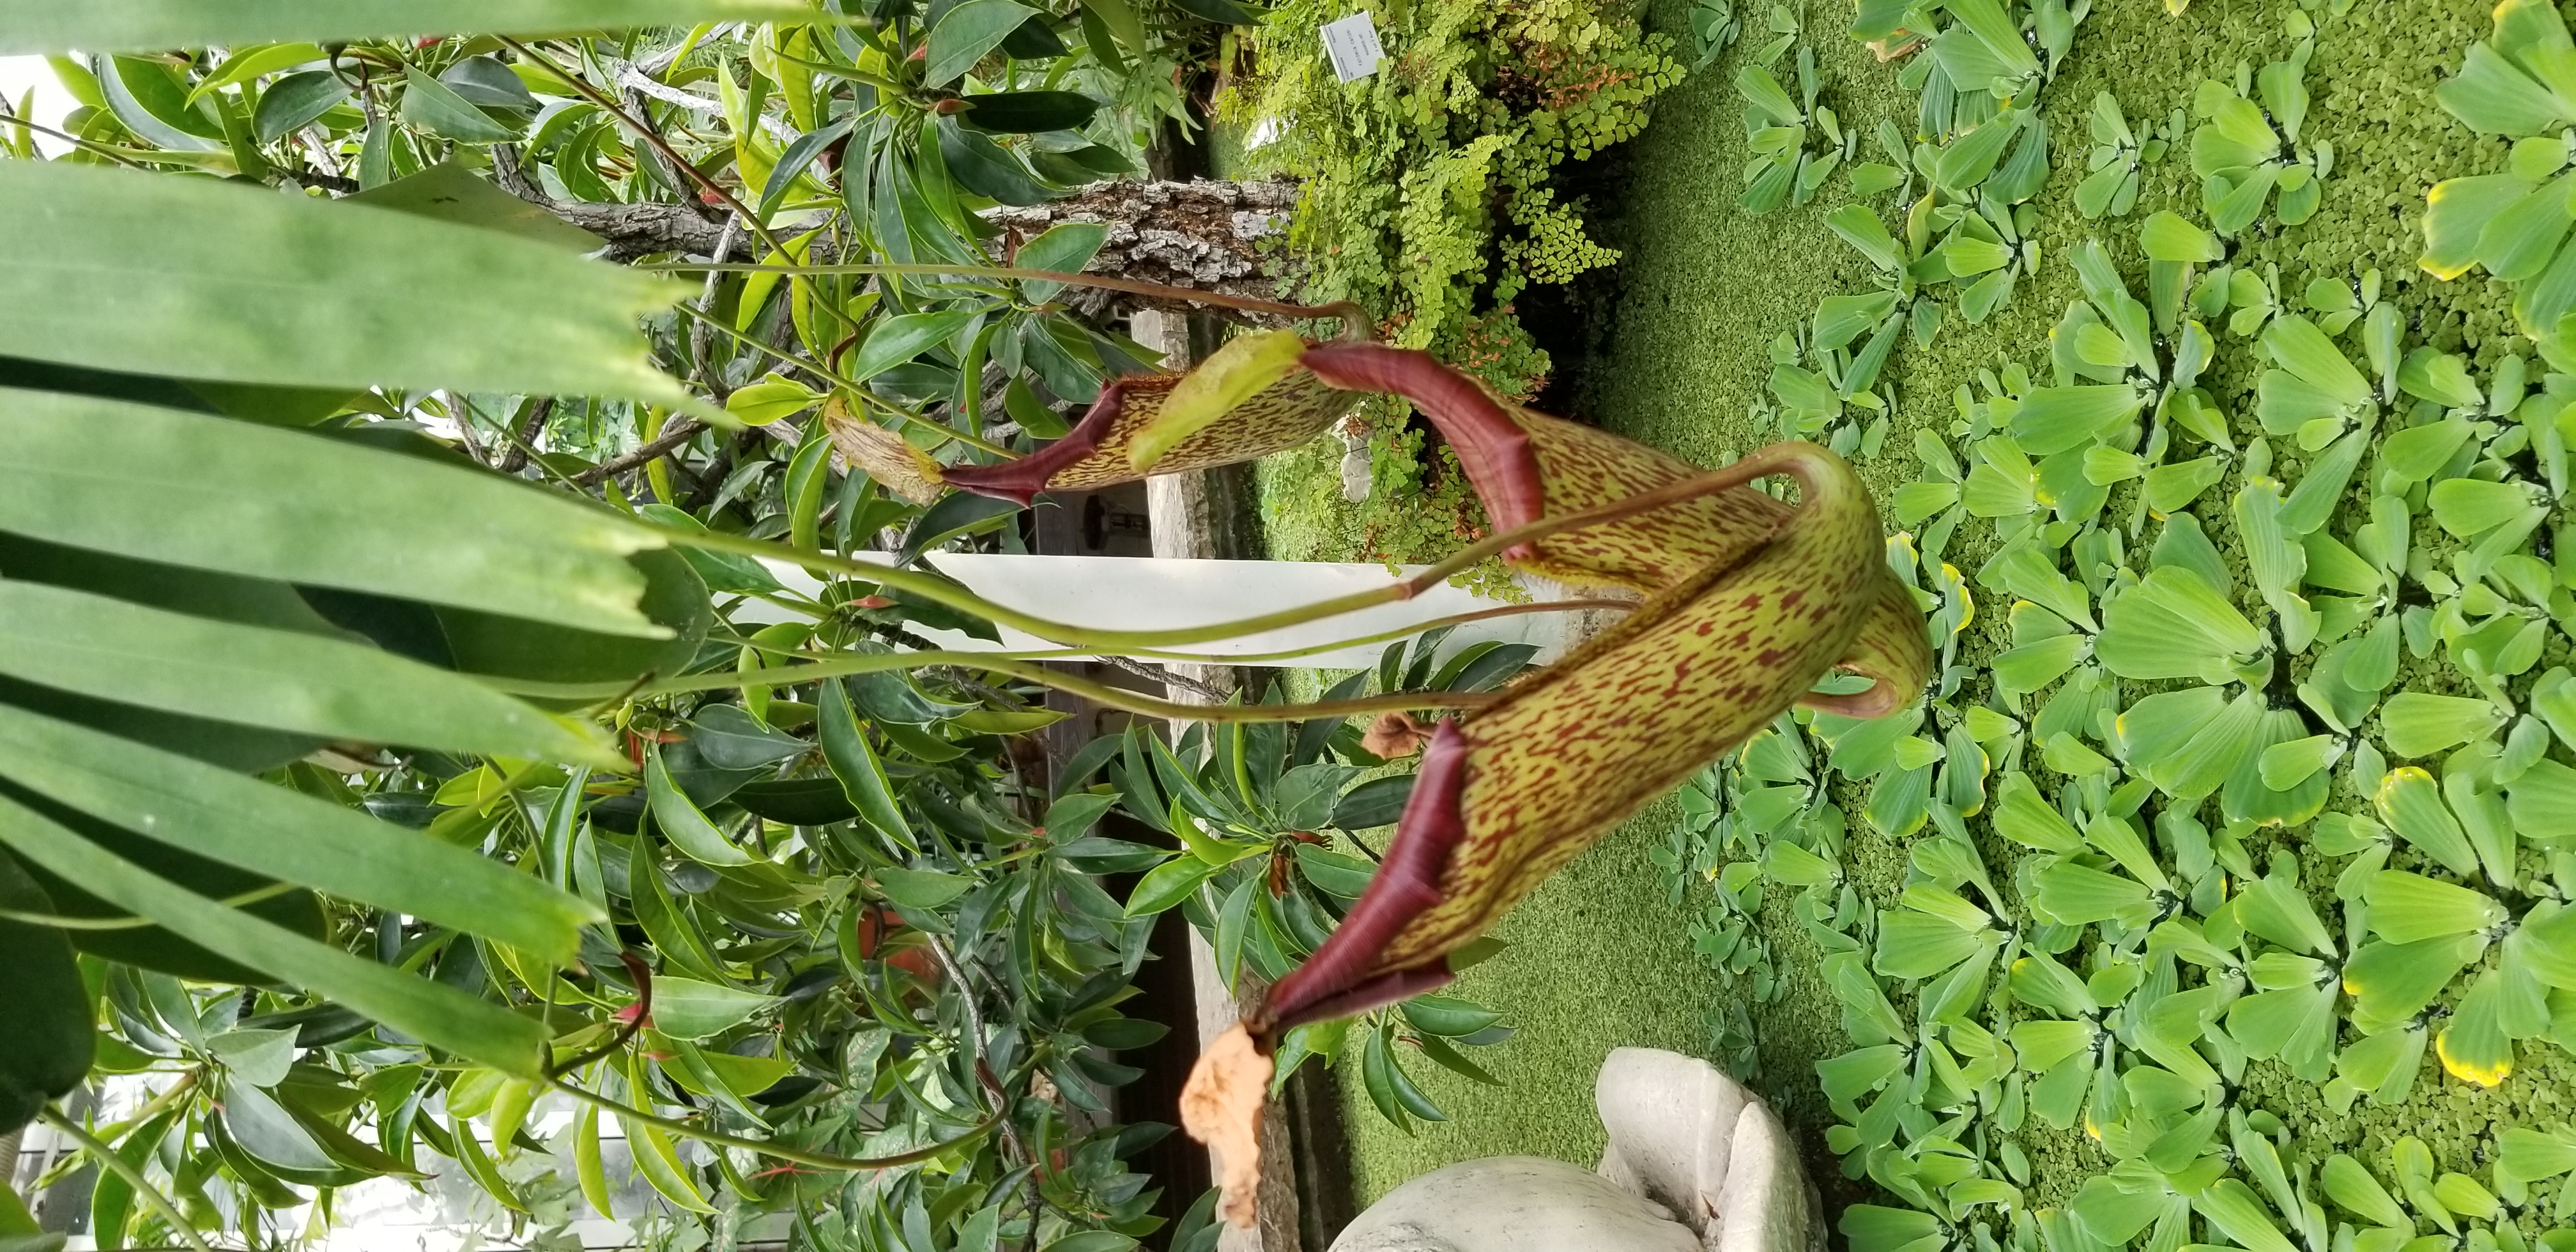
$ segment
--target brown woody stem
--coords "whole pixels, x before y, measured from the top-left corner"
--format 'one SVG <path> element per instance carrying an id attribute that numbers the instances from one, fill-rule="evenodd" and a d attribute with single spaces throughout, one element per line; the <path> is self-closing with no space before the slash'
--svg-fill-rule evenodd
<path id="1" fill-rule="evenodd" d="M 677 273 L 737 272 L 744 273 L 772 272 L 792 275 L 867 274 L 952 275 L 966 277 L 1045 281 L 1211 305 L 1293 319 L 1337 318 L 1343 323 L 1344 340 L 1365 339 L 1369 318 L 1357 304 L 1345 301 L 1322 306 L 1306 306 L 1133 279 L 1045 270 L 929 263 L 899 263 L 800 265 L 793 264 L 673 262 L 637 268 Z"/>

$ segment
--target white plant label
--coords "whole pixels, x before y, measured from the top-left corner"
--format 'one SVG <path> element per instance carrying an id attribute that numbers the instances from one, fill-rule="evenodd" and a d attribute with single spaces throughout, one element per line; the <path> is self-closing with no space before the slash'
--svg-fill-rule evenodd
<path id="1" fill-rule="evenodd" d="M 1347 83 L 1371 76 L 1384 53 L 1370 13 L 1363 11 L 1327 24 L 1320 29 L 1321 39 L 1339 81 Z"/>

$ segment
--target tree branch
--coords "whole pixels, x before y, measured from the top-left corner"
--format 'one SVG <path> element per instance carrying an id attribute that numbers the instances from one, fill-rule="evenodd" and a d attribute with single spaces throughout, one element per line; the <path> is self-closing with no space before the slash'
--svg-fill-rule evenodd
<path id="1" fill-rule="evenodd" d="M 644 465 L 670 452 L 707 428 L 705 424 L 694 419 L 677 420 L 659 436 L 632 452 L 571 476 L 568 481 L 580 486 L 589 486 L 612 476 Z"/>

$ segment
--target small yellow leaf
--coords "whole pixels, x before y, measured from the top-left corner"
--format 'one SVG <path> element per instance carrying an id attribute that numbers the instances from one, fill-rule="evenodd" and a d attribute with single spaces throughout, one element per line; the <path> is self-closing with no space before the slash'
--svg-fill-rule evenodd
<path id="1" fill-rule="evenodd" d="M 1294 370 L 1307 345 L 1304 339 L 1292 331 L 1270 331 L 1241 336 L 1226 344 L 1183 378 L 1172 389 L 1155 418 L 1135 435 L 1129 451 L 1130 464 L 1139 471 L 1146 471 L 1189 436 L 1210 425 Z"/>

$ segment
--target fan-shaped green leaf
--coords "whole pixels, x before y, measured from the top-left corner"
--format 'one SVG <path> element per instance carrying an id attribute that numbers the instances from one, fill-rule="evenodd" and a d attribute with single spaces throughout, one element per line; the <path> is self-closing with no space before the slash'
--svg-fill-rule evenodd
<path id="1" fill-rule="evenodd" d="M 2433 94 L 2438 105 L 2479 133 L 2521 137 L 2576 122 L 2568 103 L 2519 70 L 2488 44 L 2471 45 L 2460 72 L 2438 83 Z"/>
<path id="2" fill-rule="evenodd" d="M 2374 800 L 2383 820 L 2412 846 L 2462 877 L 2474 875 L 2479 867 L 2478 855 L 2444 802 L 2439 785 L 2427 771 L 2411 766 L 2392 770 L 2384 777 Z"/>
<path id="3" fill-rule="evenodd" d="M 2337 1153 L 2327 1159 L 2321 1170 L 2320 1179 L 2328 1196 L 2345 1209 L 2379 1226 L 2412 1230 L 2414 1224 L 2398 1203 L 2369 1171 L 2349 1155 Z"/>
<path id="4" fill-rule="evenodd" d="M 501 694 L 474 680 L 342 639 L 232 624 L 34 583 L 0 580 L 0 673 L 43 685 L 192 716 L 309 733 L 352 742 L 394 744 L 622 767 L 625 763 L 589 728 Z"/>
<path id="5" fill-rule="evenodd" d="M 2392 944 L 2405 945 L 2490 931 L 2509 918 L 2508 910 L 2481 892 L 2401 871 L 2382 871 L 2370 880 L 2366 897 L 2372 907 L 2370 918 L 2371 932 Z"/>
<path id="6" fill-rule="evenodd" d="M 11 488 L 0 496 L 0 529 L 59 543 L 195 568 L 430 601 L 589 630 L 640 636 L 663 633 L 635 607 L 646 580 L 623 557 L 662 545 L 657 535 L 615 515 L 471 470 L 296 432 L 176 410 L 53 393 L 0 390 L 0 443 L 10 448 Z M 435 540 L 422 538 L 423 519 L 435 519 Z"/>
<path id="7" fill-rule="evenodd" d="M 174 754 L 0 704 L 0 774 L 56 801 L 146 836 L 265 875 L 373 906 L 489 936 L 562 964 L 573 961 L 579 926 L 607 920 L 600 909 L 501 863 L 327 802 Z"/>
<path id="8" fill-rule="evenodd" d="M 2269 877 L 2249 881 L 2236 900 L 2236 918 L 2248 931 L 2285 947 L 2317 957 L 2331 957 L 2336 949 L 2331 935 L 2292 879 Z"/>
<path id="9" fill-rule="evenodd" d="M 300 936 L 151 874 L 7 797 L 0 795 L 0 846 L 128 912 L 144 917 L 191 942 L 316 993 L 422 1041 L 523 1078 L 542 1077 L 544 1027 L 535 1020 L 454 989 L 345 952 L 329 944 Z"/>
<path id="10" fill-rule="evenodd" d="M 2096 654 L 2112 672 L 2126 678 L 2195 678 L 2214 683 L 2228 681 L 2237 662 L 2261 652 L 2265 637 L 2238 610 L 2187 567 L 2167 566 L 2155 569 L 2135 587 L 2113 599 L 2106 610 L 2105 627 L 2096 644 Z"/>
<path id="11" fill-rule="evenodd" d="M 14 162 L 0 168 L 0 218 L 19 227 L 0 239 L 0 346 L 12 355 L 71 365 L 208 381 L 356 390 L 377 386 L 503 394 L 612 395 L 704 409 L 680 384 L 651 368 L 636 320 L 685 294 L 682 285 L 580 257 L 531 239 L 401 212 L 280 195 L 224 183 L 54 162 Z M 148 302 L 126 298 L 135 289 L 154 293 Z"/>

